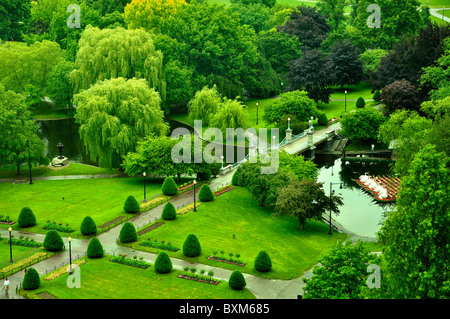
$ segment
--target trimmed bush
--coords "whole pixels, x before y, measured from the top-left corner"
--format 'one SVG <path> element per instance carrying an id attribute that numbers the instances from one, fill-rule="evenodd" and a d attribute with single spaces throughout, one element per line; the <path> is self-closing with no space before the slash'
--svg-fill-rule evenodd
<path id="1" fill-rule="evenodd" d="M 40 286 L 40 278 L 38 272 L 33 268 L 29 268 L 26 273 L 23 280 L 22 285 L 23 289 L 28 290 L 34 290 L 39 288 Z"/>
<path id="2" fill-rule="evenodd" d="M 205 202 L 211 201 L 214 199 L 214 195 L 209 185 L 205 184 L 203 184 L 199 192 L 198 197 L 200 201 Z"/>
<path id="3" fill-rule="evenodd" d="M 188 257 L 196 257 L 200 255 L 201 253 L 201 246 L 197 238 L 194 234 L 189 234 L 186 239 L 183 245 L 183 254 Z"/>
<path id="4" fill-rule="evenodd" d="M 51 230 L 46 233 L 46 235 L 43 244 L 44 248 L 48 251 L 55 252 L 60 251 L 64 248 L 64 243 L 61 237 L 57 231 L 55 230 Z"/>
<path id="5" fill-rule="evenodd" d="M 197 177 L 200 181 L 201 180 L 205 181 L 210 179 L 212 174 L 211 175 L 211 171 L 209 169 L 207 170 L 205 171 L 207 172 L 203 172 L 197 173 Z"/>
<path id="6" fill-rule="evenodd" d="M 104 252 L 103 248 L 98 238 L 96 237 L 95 237 L 90 240 L 87 250 L 87 257 L 90 258 L 99 258 L 103 256 Z"/>
<path id="7" fill-rule="evenodd" d="M 231 182 L 233 186 L 239 186 L 239 176 L 240 170 L 238 169 L 236 169 L 232 177 L 232 181 Z"/>
<path id="8" fill-rule="evenodd" d="M 246 286 L 246 282 L 244 277 L 240 271 L 236 270 L 231 273 L 229 280 L 229 286 L 234 290 L 241 290 Z"/>
<path id="9" fill-rule="evenodd" d="M 86 216 L 83 220 L 80 227 L 80 231 L 82 234 L 87 236 L 96 234 L 97 232 L 97 228 L 96 224 L 93 219 L 89 216 Z"/>
<path id="10" fill-rule="evenodd" d="M 322 126 L 324 126 L 328 125 L 328 119 L 325 113 L 321 113 L 318 118 L 318 124 Z"/>
<path id="11" fill-rule="evenodd" d="M 272 264 L 271 260 L 267 252 L 265 251 L 260 251 L 255 260 L 254 265 L 256 271 L 261 272 L 268 272 L 271 270 Z"/>
<path id="12" fill-rule="evenodd" d="M 28 207 L 23 207 L 19 215 L 18 219 L 18 223 L 19 227 L 23 228 L 30 227 L 36 225 L 36 219 L 34 214 L 30 208 Z"/>
<path id="13" fill-rule="evenodd" d="M 381 101 L 381 96 L 380 91 L 377 90 L 377 92 L 376 90 L 373 96 L 373 100 L 377 102 Z"/>
<path id="14" fill-rule="evenodd" d="M 174 220 L 176 217 L 177 216 L 175 207 L 174 206 L 171 202 L 167 202 L 163 208 L 162 217 L 165 220 Z"/>
<path id="15" fill-rule="evenodd" d="M 173 178 L 171 177 L 166 177 L 162 185 L 162 187 L 161 189 L 164 195 L 173 196 L 177 194 L 178 192 L 178 187 Z"/>
<path id="16" fill-rule="evenodd" d="M 140 211 L 140 206 L 138 202 L 135 198 L 135 197 L 131 195 L 129 196 L 128 196 L 124 204 L 123 208 L 125 212 L 130 213 L 136 213 Z"/>
<path id="17" fill-rule="evenodd" d="M 156 272 L 161 274 L 168 273 L 172 270 L 172 263 L 170 258 L 166 252 L 160 252 L 157 257 L 155 261 L 154 267 Z"/>
<path id="18" fill-rule="evenodd" d="M 361 97 L 359 97 L 356 102 L 356 107 L 359 108 L 364 108 L 365 106 L 365 100 Z"/>
<path id="19" fill-rule="evenodd" d="M 119 236 L 119 239 L 121 243 L 129 243 L 137 241 L 137 234 L 135 226 L 130 222 L 125 222 L 121 229 Z"/>

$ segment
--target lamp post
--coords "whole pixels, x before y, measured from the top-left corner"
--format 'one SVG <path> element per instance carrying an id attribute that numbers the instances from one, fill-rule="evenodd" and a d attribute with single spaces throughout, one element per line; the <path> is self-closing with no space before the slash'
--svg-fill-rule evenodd
<path id="1" fill-rule="evenodd" d="M 194 187 L 194 207 L 193 211 L 196 212 L 197 212 L 196 207 L 196 203 L 195 190 L 195 186 L 197 183 L 197 181 L 195 180 L 193 181 Z"/>
<path id="2" fill-rule="evenodd" d="M 29 184 L 33 184 L 32 180 L 31 165 L 30 150 L 29 141 L 27 138 L 26 146 L 27 144 L 28 152 L 28 158 L 29 172 L 30 180 Z"/>
<path id="3" fill-rule="evenodd" d="M 12 234 L 12 229 L 10 226 L 8 229 L 9 233 L 10 245 L 10 263 L 13 263 L 12 254 L 12 237 L 11 232 Z"/>
<path id="4" fill-rule="evenodd" d="M 290 118 L 288 118 L 288 129 L 290 129 Z"/>
<path id="5" fill-rule="evenodd" d="M 348 112 L 346 110 L 346 106 L 347 94 L 347 90 L 345 90 L 345 112 Z"/>
<path id="6" fill-rule="evenodd" d="M 222 155 L 220 156 L 222 163 L 222 167 L 221 167 L 223 171 L 224 166 L 223 168 L 223 162 L 224 156 Z"/>
<path id="7" fill-rule="evenodd" d="M 256 108 L 257 108 L 256 112 L 257 110 L 256 115 L 256 123 L 258 126 L 258 110 L 259 102 L 256 102 Z"/>
<path id="8" fill-rule="evenodd" d="M 342 183 L 334 183 L 330 182 L 330 201 L 329 222 L 329 233 L 331 236 L 332 232 L 332 221 L 331 216 L 332 198 L 333 193 L 334 195 L 334 190 L 332 190 L 332 185 L 336 184 L 340 184 L 340 189 L 342 189 L 343 188 Z"/>
<path id="9" fill-rule="evenodd" d="M 72 268 L 71 253 L 71 243 L 72 239 L 69 235 L 68 239 L 69 245 L 69 265 L 70 269 L 69 270 L 69 274 L 72 275 L 73 273 Z"/>
<path id="10" fill-rule="evenodd" d="M 143 172 L 144 182 L 144 202 L 146 202 L 146 177 L 145 179 L 146 175 L 146 172 Z"/>

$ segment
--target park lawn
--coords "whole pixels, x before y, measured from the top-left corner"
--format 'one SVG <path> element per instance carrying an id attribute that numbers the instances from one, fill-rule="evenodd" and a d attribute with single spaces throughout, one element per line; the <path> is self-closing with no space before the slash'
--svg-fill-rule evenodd
<path id="1" fill-rule="evenodd" d="M 157 274 L 152 265 L 145 269 L 109 262 L 110 256 L 97 259 L 86 259 L 86 263 L 76 268 L 75 271 L 80 271 L 80 288 L 68 288 L 67 284 L 68 274 L 63 275 L 51 281 L 47 281 L 41 278 L 41 287 L 30 292 L 34 295 L 44 292 L 48 292 L 60 299 L 255 299 L 254 295 L 247 289 L 236 291 L 231 289 L 226 282 L 222 281 L 216 285 L 177 278 L 181 271 L 173 270 L 167 274 Z"/>
<path id="2" fill-rule="evenodd" d="M 347 101 L 345 104 L 345 101 L 331 101 L 327 104 L 321 102 L 317 104 L 317 108 L 321 111 L 325 113 L 327 117 L 327 119 L 338 118 L 345 113 L 345 109 L 349 112 L 356 109 L 356 102 L 354 101 Z"/>
<path id="3" fill-rule="evenodd" d="M 345 86 L 341 90 L 341 86 L 336 86 L 332 87 L 332 93 L 329 99 L 345 99 L 345 91 L 347 91 L 347 100 L 353 99 L 354 100 L 358 99 L 360 96 L 366 100 L 372 100 L 373 96 L 372 90 L 369 83 L 365 82 L 362 82 L 357 85 L 351 85 Z"/>
<path id="4" fill-rule="evenodd" d="M 138 242 L 133 243 L 132 248 L 156 253 L 158 250 L 138 245 L 141 240 L 147 239 L 171 241 L 174 246 L 181 249 L 176 252 L 166 252 L 171 256 L 195 262 L 233 270 L 238 269 L 243 272 L 267 278 L 286 279 L 298 278 L 317 263 L 320 257 L 330 249 L 338 241 L 346 238 L 346 234 L 338 233 L 328 234 L 328 226 L 324 223 L 317 221 L 311 221 L 306 224 L 304 230 L 300 230 L 300 226 L 297 219 L 286 217 L 273 217 L 271 208 L 259 207 L 247 189 L 242 187 L 236 188 L 215 198 L 212 202 L 206 202 L 199 206 L 196 212 L 191 211 L 171 221 L 163 221 L 165 224 L 139 237 Z M 195 234 L 201 244 L 202 252 L 200 256 L 193 258 L 185 257 L 182 252 L 182 248 L 184 241 L 189 234 Z M 272 260 L 273 266 L 272 271 L 265 273 L 259 273 L 254 270 L 254 259 L 261 250 L 267 251 Z M 224 250 L 224 256 L 228 257 L 229 253 L 240 254 L 240 260 L 248 264 L 243 267 L 206 259 L 215 251 L 219 252 Z"/>
<path id="5" fill-rule="evenodd" d="M 441 10 L 436 12 L 438 13 L 438 14 L 442 16 L 442 13 L 445 17 L 450 18 L 450 10 Z M 450 7 L 450 4 L 449 5 Z"/>
<path id="6" fill-rule="evenodd" d="M 16 223 L 21 209 L 26 206 L 30 207 L 36 217 L 37 225 L 26 229 L 26 231 L 37 233 L 46 233 L 47 231 L 41 228 L 47 221 L 61 223 L 77 230 L 85 216 L 91 216 L 98 226 L 112 220 L 117 217 L 128 215 L 123 210 L 123 205 L 128 195 L 133 195 L 139 201 L 143 199 L 143 177 L 122 177 L 118 178 L 96 178 L 65 180 L 54 180 L 36 181 L 32 185 L 26 184 L 0 183 L 0 210 L 4 216 L 8 215 Z M 161 192 L 162 179 L 153 179 L 147 178 L 146 185 L 146 191 L 147 197 Z M 0 227 L 7 228 L 7 226 L 0 223 Z M 15 223 L 14 229 L 19 228 Z"/>
<path id="7" fill-rule="evenodd" d="M 0 269 L 3 269 L 2 268 L 10 265 L 9 260 L 10 262 L 10 246 L 8 243 L 9 237 L 7 238 L 0 238 Z M 16 245 L 12 245 L 12 249 L 13 261 L 15 262 L 21 260 L 24 254 L 25 254 L 33 252 L 38 252 L 38 249 L 34 248 Z"/>
<path id="8" fill-rule="evenodd" d="M 117 174 L 118 171 L 105 168 L 78 163 L 69 163 L 69 165 L 63 168 L 51 168 L 47 166 L 43 165 L 35 167 L 32 167 L 31 171 L 32 177 L 55 176 L 80 175 L 89 175 L 112 174 Z M 19 175 L 16 175 L 16 167 L 0 167 L 0 178 L 29 179 L 29 170 L 28 165 L 22 165 Z"/>

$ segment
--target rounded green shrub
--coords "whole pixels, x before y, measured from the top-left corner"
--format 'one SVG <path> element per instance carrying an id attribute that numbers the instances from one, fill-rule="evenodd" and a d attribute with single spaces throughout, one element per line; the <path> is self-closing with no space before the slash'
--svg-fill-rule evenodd
<path id="1" fill-rule="evenodd" d="M 125 222 L 121 229 L 119 236 L 119 239 L 121 243 L 129 243 L 137 241 L 137 234 L 135 226 L 130 222 Z"/>
<path id="2" fill-rule="evenodd" d="M 322 126 L 324 126 L 328 125 L 328 119 L 325 113 L 321 113 L 318 117 L 318 124 Z"/>
<path id="3" fill-rule="evenodd" d="M 30 227 L 36 225 L 36 219 L 34 214 L 30 208 L 28 207 L 23 207 L 19 215 L 18 220 L 18 224 L 20 228 Z"/>
<path id="4" fill-rule="evenodd" d="M 196 257 L 200 255 L 201 253 L 201 246 L 199 241 L 197 237 L 193 234 L 189 234 L 186 239 L 183 245 L 183 254 L 188 257 Z"/>
<path id="5" fill-rule="evenodd" d="M 239 186 L 239 176 L 240 170 L 238 169 L 237 168 L 233 174 L 232 179 L 232 181 L 231 182 L 233 186 Z"/>
<path id="6" fill-rule="evenodd" d="M 197 173 L 197 177 L 200 181 L 201 180 L 205 181 L 210 179 L 212 174 L 211 175 L 211 171 L 209 169 L 204 172 L 201 172 Z"/>
<path id="7" fill-rule="evenodd" d="M 173 196 L 177 194 L 178 192 L 178 187 L 173 178 L 169 176 L 170 177 L 166 177 L 162 185 L 162 187 L 161 189 L 164 195 Z"/>
<path id="8" fill-rule="evenodd" d="M 87 257 L 90 258 L 99 258 L 103 256 L 104 252 L 104 250 L 98 238 L 96 237 L 95 237 L 90 240 L 87 250 Z"/>
<path id="9" fill-rule="evenodd" d="M 86 216 L 83 220 L 80 227 L 80 231 L 82 234 L 87 236 L 96 234 L 97 232 L 97 228 L 96 224 L 93 219 L 89 216 Z"/>
<path id="10" fill-rule="evenodd" d="M 246 286 L 246 282 L 244 277 L 242 273 L 238 270 L 234 270 L 230 276 L 229 281 L 229 286 L 234 290 L 241 290 Z"/>
<path id="11" fill-rule="evenodd" d="M 129 196 L 128 196 L 124 204 L 123 208 L 125 212 L 130 213 L 136 213 L 140 211 L 140 206 L 138 202 L 135 198 L 135 197 L 131 195 Z"/>
<path id="12" fill-rule="evenodd" d="M 29 268 L 25 274 L 22 284 L 23 289 L 28 290 L 34 290 L 39 288 L 40 286 L 40 278 L 38 272 L 33 268 Z"/>
<path id="13" fill-rule="evenodd" d="M 199 192 L 198 197 L 200 201 L 205 202 L 211 201 L 214 199 L 214 195 L 209 185 L 205 184 L 203 184 Z"/>
<path id="14" fill-rule="evenodd" d="M 377 92 L 376 90 L 373 96 L 373 100 L 377 102 L 379 102 L 381 100 L 381 96 L 380 91 L 377 90 Z"/>
<path id="15" fill-rule="evenodd" d="M 270 257 L 266 251 L 260 251 L 255 260 L 254 265 L 256 271 L 261 272 L 268 272 L 270 271 L 272 267 L 272 263 Z"/>
<path id="16" fill-rule="evenodd" d="M 62 250 L 64 246 L 64 242 L 59 234 L 56 230 L 51 230 L 46 233 L 46 235 L 43 244 L 44 248 L 48 251 L 54 252 Z"/>
<path id="17" fill-rule="evenodd" d="M 161 274 L 165 273 L 169 273 L 172 269 L 172 263 L 170 258 L 167 253 L 162 251 L 162 252 L 159 253 L 155 261 L 154 268 L 157 273 L 161 273 Z"/>
<path id="18" fill-rule="evenodd" d="M 165 220 L 172 220 L 176 218 L 177 214 L 176 215 L 176 210 L 174 206 L 171 202 L 167 202 L 163 208 L 162 217 Z"/>
<path id="19" fill-rule="evenodd" d="M 356 102 L 356 107 L 359 108 L 364 108 L 365 106 L 365 100 L 361 97 L 359 97 Z"/>

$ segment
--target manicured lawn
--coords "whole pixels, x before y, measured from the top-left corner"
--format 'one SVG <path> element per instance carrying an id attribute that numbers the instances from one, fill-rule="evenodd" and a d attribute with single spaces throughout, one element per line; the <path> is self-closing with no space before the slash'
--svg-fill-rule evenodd
<path id="1" fill-rule="evenodd" d="M 450 18 L 450 10 L 441 10 L 437 12 L 440 16 L 441 15 L 443 14 L 445 17 Z M 447 5 L 450 6 L 450 4 Z"/>
<path id="2" fill-rule="evenodd" d="M 48 221 L 61 223 L 77 230 L 85 216 L 91 216 L 98 226 L 120 216 L 124 216 L 123 205 L 129 195 L 135 196 L 138 201 L 143 199 L 143 177 L 129 178 L 122 178 L 98 178 L 86 179 L 35 181 L 33 185 L 5 183 L 0 184 L 0 211 L 3 216 L 9 215 L 12 220 L 17 222 L 21 208 L 27 206 L 32 209 L 37 220 L 37 225 L 27 229 L 27 231 L 46 234 L 46 230 L 39 228 Z M 162 179 L 148 179 L 146 183 L 147 197 L 161 192 Z M 8 226 L 0 224 L 0 227 L 7 228 Z M 18 228 L 17 223 L 12 228 Z"/>
<path id="3" fill-rule="evenodd" d="M 9 265 L 10 257 L 10 245 L 7 243 L 9 238 L 9 234 L 7 238 L 0 238 L 0 270 L 4 267 Z M 33 252 L 37 251 L 37 249 L 33 248 L 15 245 L 12 245 L 12 249 L 13 259 L 14 262 L 19 260 L 21 256 L 27 253 Z"/>
<path id="4" fill-rule="evenodd" d="M 67 288 L 68 273 L 48 282 L 41 277 L 41 287 L 31 293 L 36 294 L 46 291 L 61 299 L 255 299 L 254 295 L 246 289 L 239 291 L 232 290 L 227 283 L 222 281 L 218 285 L 196 282 L 176 277 L 181 271 L 173 270 L 167 274 L 157 274 L 152 266 L 146 269 L 142 269 L 115 263 L 109 261 L 110 256 L 106 256 L 100 259 L 87 259 L 86 263 L 75 269 L 75 271 L 80 271 L 80 278 L 81 288 Z"/>
<path id="5" fill-rule="evenodd" d="M 371 93 L 371 89 L 370 84 L 365 82 L 361 82 L 360 84 L 356 85 L 345 86 L 341 90 L 340 86 L 336 86 L 332 88 L 333 91 L 330 97 L 332 99 L 345 99 L 345 91 L 347 91 L 347 99 L 353 99 L 355 100 L 359 98 L 359 97 L 363 97 L 366 101 L 373 98 L 373 93 Z"/>
<path id="6" fill-rule="evenodd" d="M 32 167 L 31 171 L 32 177 L 51 176 L 83 175 L 89 175 L 112 174 L 117 174 L 118 172 L 110 169 L 93 166 L 77 163 L 70 163 L 69 165 L 63 168 L 59 168 L 53 169 L 43 165 L 44 166 Z M 0 178 L 7 178 L 22 179 L 29 178 L 29 170 L 28 165 L 23 165 L 20 171 L 20 175 L 16 175 L 16 167 L 0 167 Z"/>
<path id="7" fill-rule="evenodd" d="M 290 279 L 298 277 L 315 265 L 321 255 L 325 253 L 339 240 L 346 238 L 346 234 L 336 233 L 330 236 L 327 224 L 317 221 L 312 221 L 307 223 L 304 230 L 300 230 L 299 220 L 292 218 L 280 218 L 271 216 L 271 208 L 260 208 L 246 188 L 238 187 L 216 198 L 211 202 L 202 203 L 196 213 L 192 211 L 171 221 L 164 221 L 165 224 L 140 237 L 139 240 L 151 238 L 153 239 L 170 241 L 181 250 L 167 253 L 171 256 L 233 270 L 237 267 L 244 272 L 268 278 Z M 189 234 L 195 234 L 199 239 L 202 249 L 202 253 L 199 257 L 188 258 L 183 255 L 182 248 L 184 241 Z M 266 250 L 272 259 L 273 267 L 272 271 L 268 273 L 259 273 L 254 270 L 254 259 L 260 250 Z M 248 264 L 244 267 L 240 267 L 206 259 L 214 251 L 220 252 L 222 249 L 226 257 L 231 253 L 240 255 L 240 260 Z M 154 248 L 145 249 L 136 242 L 132 248 L 157 252 Z"/>

